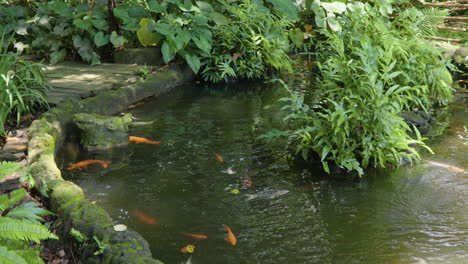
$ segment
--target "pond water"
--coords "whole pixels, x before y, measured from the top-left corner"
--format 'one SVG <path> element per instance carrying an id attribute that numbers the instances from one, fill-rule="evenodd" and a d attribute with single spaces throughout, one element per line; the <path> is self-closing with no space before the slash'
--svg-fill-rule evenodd
<path id="1" fill-rule="evenodd" d="M 240 83 L 221 86 L 207 86 L 196 84 L 176 90 L 129 111 L 137 119 L 131 129 L 130 135 L 161 141 L 161 145 L 147 145 L 141 144 L 99 152 L 74 151 L 77 145 L 66 143 L 59 162 L 63 169 L 70 163 L 86 159 L 112 160 L 112 164 L 106 169 L 94 165 L 81 172 L 64 170 L 65 175 L 84 189 L 87 198 L 106 209 L 117 223 L 124 224 L 141 233 L 150 244 L 154 257 L 166 263 L 185 263 L 191 254 L 193 263 L 415 263 L 422 259 L 429 263 L 468 263 L 468 174 L 455 172 L 425 163 L 412 167 L 369 171 L 363 179 L 350 179 L 341 175 L 326 176 L 320 168 L 288 163 L 283 157 L 286 151 L 281 145 L 268 145 L 255 139 L 265 130 L 279 125 L 282 115 L 277 99 L 286 94 L 281 87 L 250 83 Z M 467 93 L 461 94 L 450 109 L 448 128 L 444 134 L 433 139 L 428 143 L 437 155 L 425 155 L 424 159 L 467 168 L 468 160 L 468 133 L 462 126 L 468 127 Z M 237 238 L 237 243 L 234 247 L 226 242 L 223 225 L 229 226 Z M 302 76 L 297 80 L 290 79 L 293 86 L 299 90 L 310 84 L 309 76 Z M 209 237 L 205 240 L 196 240 L 183 233 L 203 233 Z M 180 249 L 188 245 L 196 246 L 193 254 L 182 253 Z M 224 163 L 217 160 L 215 153 L 223 157 Z"/>

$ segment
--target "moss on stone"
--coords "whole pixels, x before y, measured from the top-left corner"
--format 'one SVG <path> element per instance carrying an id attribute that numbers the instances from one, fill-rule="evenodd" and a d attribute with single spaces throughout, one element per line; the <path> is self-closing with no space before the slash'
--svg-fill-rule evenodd
<path id="1" fill-rule="evenodd" d="M 73 121 L 77 127 L 81 130 L 81 141 L 82 146 L 88 149 L 101 149 L 124 145 L 128 144 L 128 126 L 132 121 L 131 114 L 127 114 L 121 117 L 112 117 L 95 114 L 79 113 L 74 116 Z"/>

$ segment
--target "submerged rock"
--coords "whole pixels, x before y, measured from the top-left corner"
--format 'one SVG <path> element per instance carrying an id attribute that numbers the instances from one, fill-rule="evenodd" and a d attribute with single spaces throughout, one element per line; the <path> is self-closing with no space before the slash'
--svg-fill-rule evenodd
<path id="1" fill-rule="evenodd" d="M 81 136 L 80 141 L 83 147 L 89 149 L 103 149 L 112 147 L 125 145 L 128 144 L 128 127 L 132 120 L 131 115 L 127 114 L 121 117 L 113 117 L 94 114 L 79 113 L 74 116 L 73 121 L 76 126 L 81 130 Z"/>
<path id="2" fill-rule="evenodd" d="M 405 111 L 400 113 L 400 115 L 406 122 L 410 127 L 414 125 L 414 126 L 418 128 L 422 136 L 426 136 L 428 134 L 429 130 L 436 122 L 435 118 L 434 117 L 423 111 Z"/>

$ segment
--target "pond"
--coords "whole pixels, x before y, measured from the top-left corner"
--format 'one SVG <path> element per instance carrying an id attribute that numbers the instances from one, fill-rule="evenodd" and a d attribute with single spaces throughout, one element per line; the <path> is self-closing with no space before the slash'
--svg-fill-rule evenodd
<path id="1" fill-rule="evenodd" d="M 264 87 L 263 83 L 236 83 L 219 86 L 209 86 L 194 84 L 149 101 L 145 104 L 130 111 L 136 119 L 130 130 L 131 135 L 161 141 L 161 145 L 147 145 L 141 144 L 99 152 L 76 151 L 75 143 L 67 143 L 61 153 L 59 162 L 63 169 L 70 163 L 86 159 L 112 160 L 112 164 L 107 169 L 92 166 L 81 172 L 63 170 L 68 180 L 72 180 L 83 188 L 87 198 L 106 209 L 117 223 L 124 224 L 141 233 L 150 244 L 154 257 L 166 263 L 185 263 L 191 254 L 193 263 L 414 263 L 422 259 L 429 263 L 466 263 L 468 256 L 468 173 L 459 173 L 426 163 L 411 167 L 370 171 L 361 179 L 350 179 L 341 175 L 326 176 L 320 168 L 289 163 L 283 156 L 287 151 L 280 145 L 269 145 L 255 139 L 263 132 L 280 124 L 282 116 L 277 100 L 286 94 L 280 86 Z M 467 93 L 460 95 L 451 108 L 448 130 L 428 143 L 437 155 L 424 154 L 424 159 L 466 168 L 468 156 L 468 124 Z M 229 226 L 238 240 L 234 247 L 225 241 L 224 225 Z M 299 90 L 310 84 L 308 74 L 290 82 Z M 209 237 L 205 240 L 197 240 L 184 233 L 201 233 Z M 194 254 L 182 253 L 181 249 L 188 245 L 195 245 Z"/>

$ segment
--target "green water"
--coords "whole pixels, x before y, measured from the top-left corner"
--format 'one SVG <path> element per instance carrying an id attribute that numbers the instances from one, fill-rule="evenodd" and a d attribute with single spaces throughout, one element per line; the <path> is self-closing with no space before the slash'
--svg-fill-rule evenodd
<path id="1" fill-rule="evenodd" d="M 80 152 L 77 157 L 72 155 L 73 151 L 64 151 L 60 162 L 64 168 L 71 162 L 87 159 L 113 160 L 110 168 L 90 167 L 82 172 L 64 171 L 68 179 L 73 180 L 85 190 L 87 198 L 105 208 L 117 223 L 124 224 L 141 233 L 150 244 L 154 256 L 167 264 L 185 262 L 190 255 L 179 252 L 182 247 L 191 244 L 196 246 L 191 263 L 414 263 L 420 258 L 429 263 L 468 263 L 468 173 L 461 174 L 426 164 L 396 169 L 372 170 L 362 179 L 350 179 L 337 175 L 328 178 L 319 168 L 288 163 L 282 156 L 286 151 L 279 146 L 267 145 L 254 139 L 264 130 L 278 125 L 281 118 L 280 106 L 275 101 L 285 93 L 280 87 L 262 88 L 262 84 L 244 83 L 213 87 L 194 84 L 148 102 L 144 105 L 130 111 L 139 123 L 131 127 L 131 135 L 162 141 L 161 145 L 131 145 L 105 152 Z M 462 128 L 468 125 L 467 97 L 465 93 L 452 107 L 449 130 L 429 143 L 437 154 L 423 158 L 467 168 L 468 162 L 468 134 Z M 264 190 L 289 190 L 286 194 L 273 198 L 258 198 L 247 200 L 248 194 L 256 194 Z M 236 247 L 226 243 L 223 225 L 229 225 L 237 238 Z M 155 219 L 157 224 L 145 224 L 132 214 L 135 209 Z M 200 242 L 186 236 L 182 232 L 206 234 L 209 238 Z M 246 173 L 254 184 L 243 190 L 240 180 Z M 307 77 L 293 82 L 297 89 L 308 85 Z M 225 162 L 216 161 L 214 153 L 221 155 Z M 235 195 L 229 191 L 237 187 L 241 192 Z M 68 143 L 65 149 L 73 149 L 73 143 Z M 225 173 L 231 167 L 235 174 Z"/>

